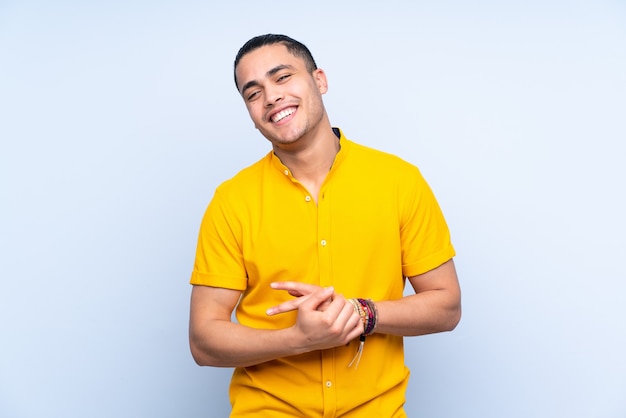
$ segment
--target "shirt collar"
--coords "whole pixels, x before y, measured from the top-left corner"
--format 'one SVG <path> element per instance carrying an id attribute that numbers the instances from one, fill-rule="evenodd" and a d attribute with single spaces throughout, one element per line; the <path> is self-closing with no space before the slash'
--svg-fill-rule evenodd
<path id="1" fill-rule="evenodd" d="M 340 128 L 332 127 L 333 131 L 335 135 L 339 138 L 339 142 L 340 148 L 336 156 L 331 168 L 331 172 L 337 169 L 346 158 L 350 148 L 350 141 L 344 136 L 343 132 Z M 274 153 L 272 150 L 269 154 L 270 155 L 271 163 L 274 168 L 286 175 L 291 176 L 291 172 Z"/>

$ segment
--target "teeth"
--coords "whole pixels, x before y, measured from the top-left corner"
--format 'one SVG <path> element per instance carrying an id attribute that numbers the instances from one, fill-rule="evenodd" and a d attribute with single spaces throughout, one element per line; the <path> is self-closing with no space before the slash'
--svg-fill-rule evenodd
<path id="1" fill-rule="evenodd" d="M 293 108 L 289 108 L 282 111 L 273 116 L 272 119 L 273 122 L 278 122 L 284 118 L 294 113 L 294 109 Z"/>

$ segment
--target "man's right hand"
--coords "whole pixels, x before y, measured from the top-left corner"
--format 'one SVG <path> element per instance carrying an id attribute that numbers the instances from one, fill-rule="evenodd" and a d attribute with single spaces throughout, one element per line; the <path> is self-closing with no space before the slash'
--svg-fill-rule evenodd
<path id="1" fill-rule="evenodd" d="M 279 282 L 272 285 L 275 290 L 286 290 L 292 295 L 299 295 L 294 299 L 267 310 L 269 316 L 294 310 L 298 311 L 296 322 L 292 328 L 295 334 L 296 341 L 301 344 L 300 348 L 307 351 L 330 348 L 347 344 L 354 339 L 359 337 L 363 332 L 362 320 L 352 305 L 341 295 L 335 293 L 332 287 L 324 288 L 317 286 L 294 282 Z"/>

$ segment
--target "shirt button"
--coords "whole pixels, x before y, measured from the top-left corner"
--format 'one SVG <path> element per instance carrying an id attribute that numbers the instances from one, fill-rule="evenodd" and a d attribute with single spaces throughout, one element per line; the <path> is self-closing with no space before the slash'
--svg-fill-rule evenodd
<path id="1" fill-rule="evenodd" d="M 310 196 L 306 196 L 305 199 L 307 202 L 311 201 L 311 197 Z"/>
<path id="2" fill-rule="evenodd" d="M 320 244 L 323 246 L 326 246 L 327 243 L 326 240 L 321 240 Z"/>
<path id="3" fill-rule="evenodd" d="M 284 174 L 287 175 L 289 175 L 289 171 L 288 170 L 284 170 Z"/>
<path id="4" fill-rule="evenodd" d="M 330 381 L 326 381 L 326 387 L 328 388 L 332 387 L 332 382 Z"/>

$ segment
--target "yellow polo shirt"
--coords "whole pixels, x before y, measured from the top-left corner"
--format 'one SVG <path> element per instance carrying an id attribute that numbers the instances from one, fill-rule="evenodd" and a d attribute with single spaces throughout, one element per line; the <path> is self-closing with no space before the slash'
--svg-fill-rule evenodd
<path id="1" fill-rule="evenodd" d="M 317 205 L 308 192 L 272 152 L 218 187 L 202 221 L 194 268 L 191 279 L 192 284 L 240 290 L 244 293 L 235 311 L 239 324 L 260 329 L 281 329 L 294 325 L 296 312 L 267 317 L 265 310 L 291 298 L 286 292 L 269 289 L 272 281 L 299 281 L 322 286 L 334 286 L 337 292 L 347 297 L 371 298 L 375 301 L 402 298 L 406 277 L 423 273 L 439 266 L 455 255 L 446 223 L 432 192 L 416 167 L 394 156 L 359 145 L 347 139 L 335 128 L 340 137 L 341 148 L 320 190 Z M 404 362 L 403 337 L 375 334 L 368 337 L 358 368 L 347 366 L 357 350 L 358 340 L 346 346 L 283 358 L 249 367 L 235 369 L 230 388 L 232 417 L 405 417 L 403 408 L 409 371 Z"/>

